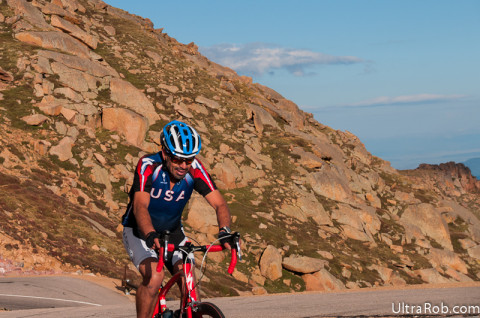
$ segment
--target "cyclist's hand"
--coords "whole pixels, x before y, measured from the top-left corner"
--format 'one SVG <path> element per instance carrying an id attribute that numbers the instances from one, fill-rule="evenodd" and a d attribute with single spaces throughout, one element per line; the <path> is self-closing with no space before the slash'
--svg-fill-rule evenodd
<path id="1" fill-rule="evenodd" d="M 160 239 L 161 235 L 155 231 L 152 231 L 146 235 L 145 241 L 148 248 L 156 250 L 159 250 L 161 246 L 160 241 Z"/>
<path id="2" fill-rule="evenodd" d="M 231 250 L 231 244 L 230 246 L 231 239 L 231 235 L 229 231 L 223 230 L 223 228 L 222 228 L 219 233 L 218 236 L 220 242 L 226 249 Z"/>

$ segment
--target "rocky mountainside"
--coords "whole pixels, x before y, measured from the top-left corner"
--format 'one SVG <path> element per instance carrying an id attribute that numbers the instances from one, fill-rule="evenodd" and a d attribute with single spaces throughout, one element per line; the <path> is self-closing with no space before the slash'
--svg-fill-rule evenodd
<path id="1" fill-rule="evenodd" d="M 244 235 L 245 257 L 232 277 L 225 274 L 225 262 L 222 255 L 211 256 L 202 291 L 210 295 L 227 295 L 338 289 L 385 285 L 397 285 L 480 280 L 480 215 L 479 184 L 462 165 L 423 166 L 411 171 L 397 171 L 380 158 L 372 156 L 356 136 L 323 125 L 280 94 L 203 57 L 194 43 L 183 45 L 153 26 L 150 21 L 105 4 L 100 0 L 0 0 L 0 272 L 4 274 L 76 272 L 121 276 L 127 264 L 129 275 L 136 275 L 123 248 L 119 223 L 127 202 L 127 195 L 136 161 L 145 153 L 158 151 L 159 130 L 170 120 L 179 119 L 190 123 L 201 132 L 204 148 L 200 156 L 230 204 L 234 222 L 232 227 Z M 187 230 L 196 241 L 209 243 L 217 232 L 214 213 L 201 198 L 195 196 L 184 213 Z"/>

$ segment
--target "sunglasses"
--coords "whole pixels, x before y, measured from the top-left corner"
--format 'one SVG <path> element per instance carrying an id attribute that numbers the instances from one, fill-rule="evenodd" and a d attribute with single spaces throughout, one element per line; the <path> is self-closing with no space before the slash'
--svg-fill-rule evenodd
<path id="1" fill-rule="evenodd" d="M 169 155 L 170 160 L 175 164 L 179 165 L 185 162 L 188 166 L 189 165 L 196 159 L 194 158 L 182 158 L 176 157 L 172 155 Z"/>

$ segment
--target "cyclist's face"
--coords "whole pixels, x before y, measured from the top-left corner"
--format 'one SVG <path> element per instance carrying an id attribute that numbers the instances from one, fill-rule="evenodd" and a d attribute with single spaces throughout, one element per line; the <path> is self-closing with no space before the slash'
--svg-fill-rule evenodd
<path id="1" fill-rule="evenodd" d="M 169 155 L 164 152 L 163 153 L 164 158 L 166 161 L 166 165 L 168 170 L 172 177 L 176 179 L 176 180 L 180 180 L 183 179 L 191 167 L 194 158 L 189 159 L 185 159 L 172 156 Z"/>

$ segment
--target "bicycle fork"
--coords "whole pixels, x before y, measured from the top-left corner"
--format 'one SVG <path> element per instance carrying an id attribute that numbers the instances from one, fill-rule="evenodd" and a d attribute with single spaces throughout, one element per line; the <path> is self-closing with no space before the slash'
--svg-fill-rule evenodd
<path id="1" fill-rule="evenodd" d="M 183 271 L 185 275 L 184 277 L 186 290 L 184 292 L 182 303 L 182 307 L 186 312 L 188 318 L 193 317 L 193 313 L 196 309 L 195 307 L 198 301 L 197 292 L 195 284 L 194 273 L 193 274 L 194 267 L 191 263 L 187 261 L 184 265 Z"/>
<path id="2" fill-rule="evenodd" d="M 170 279 L 166 285 L 159 290 L 158 302 L 156 304 L 153 317 L 162 317 L 158 314 L 164 314 L 168 309 L 166 303 L 166 295 L 174 284 L 180 280 L 186 279 L 184 283 L 182 281 L 182 285 L 187 289 L 182 291 L 182 296 L 180 312 L 185 312 L 187 317 L 190 318 L 192 317 L 195 310 L 195 306 L 198 301 L 193 271 L 193 267 L 194 268 L 190 262 L 185 262 L 183 270 L 177 273 Z"/>

